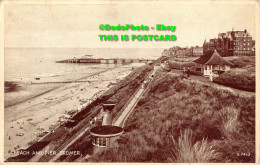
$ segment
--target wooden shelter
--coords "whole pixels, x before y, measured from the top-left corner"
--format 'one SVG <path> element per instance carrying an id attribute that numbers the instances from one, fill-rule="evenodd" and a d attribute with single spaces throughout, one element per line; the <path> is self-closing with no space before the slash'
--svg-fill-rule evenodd
<path id="1" fill-rule="evenodd" d="M 215 52 L 204 55 L 197 59 L 192 62 L 195 62 L 197 64 L 196 67 L 196 68 L 200 68 L 200 73 L 205 76 L 209 76 L 213 73 L 218 74 L 225 72 L 225 71 L 230 70 L 230 66 L 232 66 L 232 64 L 225 59 L 220 55 L 219 54 L 216 50 L 213 51 Z"/>

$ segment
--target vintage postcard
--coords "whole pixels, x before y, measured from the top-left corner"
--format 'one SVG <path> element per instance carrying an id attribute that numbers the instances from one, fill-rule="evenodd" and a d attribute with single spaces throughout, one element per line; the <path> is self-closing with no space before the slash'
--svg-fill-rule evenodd
<path id="1" fill-rule="evenodd" d="M 57 162 L 62 163 L 239 163 L 255 164 L 259 162 L 259 124 L 258 117 L 259 87 L 256 79 L 259 74 L 259 1 L 75 1 L 7 0 L 1 2 L 1 53 L 1 110 L 1 158 L 0 164 Z"/>

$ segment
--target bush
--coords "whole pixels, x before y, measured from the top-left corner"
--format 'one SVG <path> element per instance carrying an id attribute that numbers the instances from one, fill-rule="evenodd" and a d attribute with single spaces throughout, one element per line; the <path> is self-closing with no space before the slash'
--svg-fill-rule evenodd
<path id="1" fill-rule="evenodd" d="M 253 92 L 255 92 L 255 57 L 251 57 L 244 56 L 240 57 L 226 57 L 228 61 L 232 63 L 233 65 L 231 70 L 224 73 L 219 76 L 220 77 L 214 78 L 214 82 L 219 84 L 238 89 Z"/>
<path id="2" fill-rule="evenodd" d="M 194 163 L 201 162 L 199 163 L 206 162 L 210 162 L 218 157 L 220 155 L 213 149 L 215 145 L 210 144 L 206 139 L 202 139 L 201 141 L 197 141 L 194 145 L 193 143 L 192 130 L 190 129 L 185 129 L 183 133 L 181 133 L 181 134 L 177 141 L 175 141 L 173 137 L 172 139 L 173 143 L 172 152 L 172 157 L 168 158 L 170 162 L 187 162 Z"/>
<path id="3" fill-rule="evenodd" d="M 223 162 L 224 159 L 226 163 L 254 163 L 255 161 L 255 142 L 251 140 L 245 140 L 245 138 L 240 140 L 241 139 L 235 138 L 238 140 L 228 139 L 224 139 L 220 141 L 213 141 L 215 148 L 216 152 L 222 153 L 220 157 L 217 157 L 217 162 Z"/>
<path id="4" fill-rule="evenodd" d="M 254 67 L 255 65 L 255 57 L 242 56 L 240 57 L 232 57 L 228 58 L 230 57 L 227 58 L 229 62 L 230 62 L 234 65 L 231 67 L 236 68 L 248 68 L 249 66 Z"/>
<path id="5" fill-rule="evenodd" d="M 198 82 L 194 82 L 179 76 L 158 72 L 155 80 L 151 83 L 149 91 L 137 106 L 125 124 L 125 133 L 107 150 L 102 151 L 90 158 L 90 161 L 135 162 L 250 162 L 254 161 L 255 149 L 251 146 L 254 146 L 255 134 L 255 96 L 246 96 L 235 94 L 227 90 L 217 88 Z M 236 152 L 236 148 L 239 152 L 250 152 L 251 157 L 241 158 L 236 158 Z M 243 144 L 244 141 L 244 146 L 238 146 Z"/>
<path id="6" fill-rule="evenodd" d="M 171 69 L 183 69 L 184 67 L 188 68 L 189 67 L 193 67 L 196 65 L 194 63 L 190 62 L 182 62 L 172 61 L 168 61 L 168 64 Z"/>
<path id="7" fill-rule="evenodd" d="M 241 71 L 234 70 L 230 70 L 220 75 L 219 77 L 215 78 L 214 77 L 214 82 L 219 84 L 234 88 L 247 91 L 254 92 L 255 92 L 255 77 L 254 72 L 252 76 L 252 74 L 246 70 L 239 70 Z"/>
<path id="8" fill-rule="evenodd" d="M 229 138 L 233 138 L 237 135 L 239 134 L 241 127 L 241 122 L 240 124 L 239 119 L 240 111 L 236 109 L 233 107 L 228 107 L 221 109 L 219 112 L 220 119 L 219 120 L 220 124 L 219 127 L 220 127 L 219 129 L 225 137 Z"/>

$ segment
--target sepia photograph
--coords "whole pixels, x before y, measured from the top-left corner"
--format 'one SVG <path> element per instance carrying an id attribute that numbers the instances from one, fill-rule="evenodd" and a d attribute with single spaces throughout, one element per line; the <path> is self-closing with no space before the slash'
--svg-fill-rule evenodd
<path id="1" fill-rule="evenodd" d="M 1 117 L 3 124 L 1 131 L 3 157 L 1 163 L 8 164 L 16 162 L 103 163 L 245 163 L 259 163 L 259 138 L 257 121 L 256 102 L 257 85 L 256 80 L 259 53 L 256 49 L 259 35 L 259 1 L 90 1 L 84 1 L 2 0 L 1 5 L 1 26 L 3 30 L 3 74 L 1 79 L 3 83 L 2 104 L 3 111 Z"/>

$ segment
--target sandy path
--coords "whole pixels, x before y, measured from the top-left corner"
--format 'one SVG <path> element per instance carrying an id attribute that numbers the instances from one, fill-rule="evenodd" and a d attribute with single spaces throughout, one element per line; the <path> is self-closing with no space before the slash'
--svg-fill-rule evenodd
<path id="1" fill-rule="evenodd" d="M 125 66 L 107 71 L 96 75 L 85 78 L 88 82 L 80 83 L 62 84 L 62 86 L 54 90 L 34 98 L 27 100 L 24 102 L 5 108 L 5 152 L 5 159 L 11 156 L 15 156 L 16 154 L 12 154 L 13 150 L 15 153 L 14 147 L 20 145 L 19 149 L 29 147 L 28 143 L 37 138 L 36 134 L 40 134 L 41 132 L 48 131 L 52 128 L 56 126 L 61 122 L 65 121 L 67 116 L 69 118 L 68 111 L 78 111 L 82 105 L 89 103 L 94 98 L 106 91 L 109 87 L 108 87 L 111 82 L 116 82 L 122 79 L 126 76 L 131 72 L 131 65 L 129 66 Z M 23 133 L 23 136 L 16 136 L 17 133 Z"/>
<path id="2" fill-rule="evenodd" d="M 119 117 L 113 124 L 113 125 L 118 126 L 124 127 L 125 122 L 137 104 L 139 100 L 144 93 L 144 92 L 147 88 L 148 87 L 144 88 L 141 86 L 144 86 L 144 81 L 140 86 L 138 90 L 134 95 L 128 104 L 125 108 L 122 113 Z M 152 80 L 153 79 L 152 74 L 153 76 L 160 67 L 158 67 L 156 66 L 152 72 L 150 74 L 146 80 L 149 78 L 150 79 L 149 83 L 149 85 Z"/>

